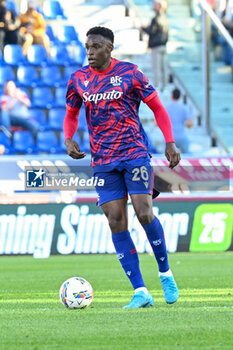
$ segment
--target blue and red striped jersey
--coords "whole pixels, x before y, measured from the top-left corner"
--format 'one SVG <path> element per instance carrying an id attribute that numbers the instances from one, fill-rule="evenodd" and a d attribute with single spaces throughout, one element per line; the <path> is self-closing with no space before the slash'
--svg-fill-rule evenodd
<path id="1" fill-rule="evenodd" d="M 141 101 L 147 102 L 158 94 L 150 84 L 146 76 L 134 64 L 117 60 L 112 57 L 111 64 L 107 70 L 99 72 L 93 69 L 88 65 L 81 68 L 72 74 L 69 81 L 66 98 L 67 108 L 72 110 L 79 109 L 84 102 L 89 133 L 92 158 L 92 166 L 107 164 L 119 161 L 144 157 L 149 157 L 148 153 L 146 135 L 139 119 L 138 110 Z"/>

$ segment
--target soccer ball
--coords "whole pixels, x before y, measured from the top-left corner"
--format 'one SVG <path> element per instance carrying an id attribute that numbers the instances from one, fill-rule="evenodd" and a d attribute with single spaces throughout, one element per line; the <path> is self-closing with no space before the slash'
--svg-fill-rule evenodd
<path id="1" fill-rule="evenodd" d="M 61 302 L 62 302 L 64 306 L 70 309 L 82 309 L 87 307 L 91 304 L 93 297 L 93 290 L 91 285 L 88 281 L 83 278 L 79 277 L 73 277 L 68 279 L 61 285 L 59 293 Z"/>

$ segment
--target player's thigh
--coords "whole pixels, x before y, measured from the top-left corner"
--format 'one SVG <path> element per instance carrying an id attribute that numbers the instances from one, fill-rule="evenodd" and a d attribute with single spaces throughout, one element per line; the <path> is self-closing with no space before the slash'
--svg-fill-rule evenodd
<path id="1" fill-rule="evenodd" d="M 127 230 L 127 202 L 128 196 L 123 174 L 121 172 L 114 170 L 107 172 L 95 172 L 94 176 L 98 178 L 96 189 L 98 196 L 98 204 L 102 209 L 108 220 L 111 230 L 113 233 Z M 100 183 L 103 185 L 98 185 Z"/>
<path id="2" fill-rule="evenodd" d="M 139 160 L 136 165 L 131 163 L 127 167 L 125 173 L 125 180 L 128 192 L 129 192 L 135 212 L 140 222 L 145 225 L 150 223 L 153 219 L 152 203 L 153 181 L 153 175 L 152 168 L 149 161 L 145 161 Z"/>
<path id="3" fill-rule="evenodd" d="M 103 172 L 99 171 L 94 173 L 95 178 L 97 178 L 97 185 L 95 186 L 98 198 L 98 206 L 102 206 L 104 203 L 119 199 L 126 198 L 127 200 L 127 189 L 125 184 L 124 177 L 121 172 L 115 171 L 114 170 L 107 172 Z"/>
<path id="4" fill-rule="evenodd" d="M 124 178 L 127 190 L 130 195 L 137 194 L 152 194 L 153 190 L 153 175 L 152 168 L 149 161 L 148 160 L 142 161 L 144 160 L 138 160 L 137 162 L 135 161 L 131 162 L 130 160 L 127 164 L 124 171 Z"/>
<path id="5" fill-rule="evenodd" d="M 108 220 L 112 233 L 116 233 L 124 231 L 126 231 L 128 228 L 127 206 L 127 199 L 125 198 L 121 198 L 123 199 L 118 199 L 107 202 L 101 205 L 101 207 Z"/>
<path id="6" fill-rule="evenodd" d="M 152 195 L 139 193 L 140 194 L 133 194 L 129 197 L 131 197 L 131 201 L 137 217 L 139 221 L 142 225 L 147 225 L 151 222 L 153 221 L 154 217 L 152 203 Z"/>

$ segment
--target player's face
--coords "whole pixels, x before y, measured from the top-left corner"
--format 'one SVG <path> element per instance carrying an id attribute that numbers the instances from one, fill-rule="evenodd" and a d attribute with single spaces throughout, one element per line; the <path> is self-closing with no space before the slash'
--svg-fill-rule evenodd
<path id="1" fill-rule="evenodd" d="M 96 70 L 101 71 L 107 69 L 111 62 L 111 52 L 113 48 L 113 46 L 109 40 L 100 35 L 96 35 L 93 34 L 89 35 L 86 41 L 86 51 L 88 60 L 90 67 Z"/>

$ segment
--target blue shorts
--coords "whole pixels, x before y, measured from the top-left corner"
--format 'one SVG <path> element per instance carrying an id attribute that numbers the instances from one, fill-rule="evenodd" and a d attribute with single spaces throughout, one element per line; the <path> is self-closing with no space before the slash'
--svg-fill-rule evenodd
<path id="1" fill-rule="evenodd" d="M 94 173 L 94 177 L 98 177 L 98 181 L 100 184 L 100 179 L 104 180 L 104 185 L 100 186 L 98 185 L 95 187 L 98 195 L 98 205 L 101 205 L 105 203 L 110 201 L 124 198 L 128 199 L 128 194 L 137 194 L 141 193 L 148 194 L 153 194 L 153 181 L 152 168 L 150 164 L 150 160 L 146 158 L 138 158 L 140 159 L 128 160 L 119 162 L 106 165 L 98 166 L 93 169 Z"/>

